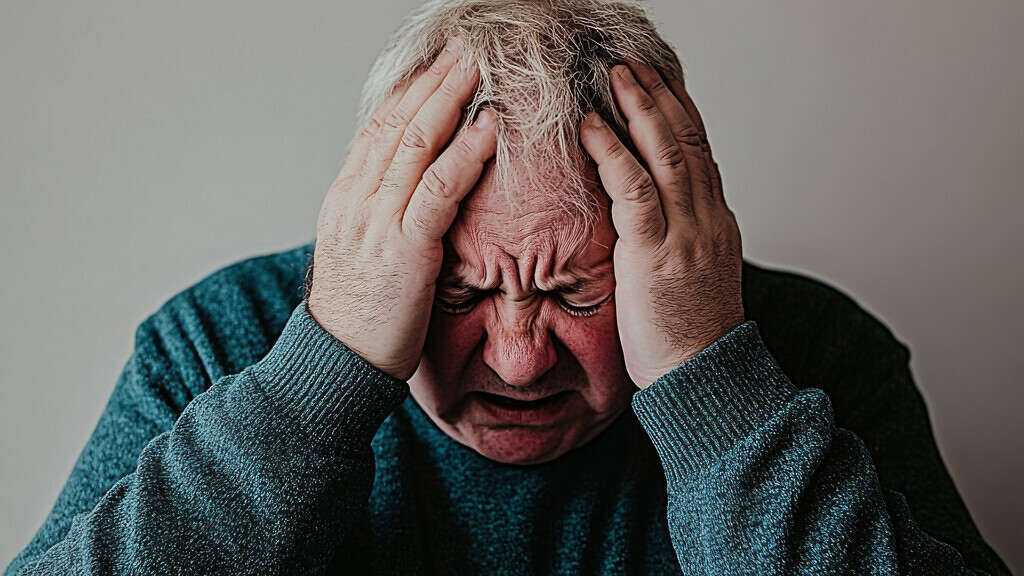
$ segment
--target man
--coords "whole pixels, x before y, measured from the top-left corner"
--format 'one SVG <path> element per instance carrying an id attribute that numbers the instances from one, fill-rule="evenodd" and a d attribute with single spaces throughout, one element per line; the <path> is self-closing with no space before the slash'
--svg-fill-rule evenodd
<path id="1" fill-rule="evenodd" d="M 837 292 L 812 281 L 742 263 L 739 229 L 727 205 L 700 117 L 684 88 L 678 61 L 637 6 L 603 0 L 496 2 L 431 1 L 411 17 L 379 60 L 366 87 L 365 121 L 321 210 L 315 246 L 250 260 L 221 271 L 171 300 L 138 330 L 135 352 L 49 519 L 7 573 L 552 573 L 825 574 L 840 573 L 999 574 L 1007 570 L 978 534 L 936 452 L 923 406 L 907 370 L 907 352 L 886 329 Z M 312 249 L 305 295 L 298 291 Z"/>

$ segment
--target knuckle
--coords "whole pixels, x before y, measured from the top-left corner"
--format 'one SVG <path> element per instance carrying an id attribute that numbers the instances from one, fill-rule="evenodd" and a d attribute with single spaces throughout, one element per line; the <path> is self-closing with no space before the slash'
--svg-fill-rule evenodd
<path id="1" fill-rule="evenodd" d="M 358 178 L 365 180 L 374 180 L 380 177 L 377 166 L 381 164 L 383 159 L 380 151 L 376 149 L 372 149 L 368 154 L 366 161 L 359 167 L 358 174 Z"/>
<path id="2" fill-rule="evenodd" d="M 447 76 L 445 80 L 441 84 L 438 89 L 439 94 L 446 99 L 451 100 L 456 100 L 459 96 L 459 87 L 455 77 L 453 77 L 454 72 Z"/>
<path id="3" fill-rule="evenodd" d="M 417 235 L 425 237 L 430 236 L 431 232 L 431 222 L 436 221 L 437 217 L 437 209 L 429 206 L 422 207 L 422 214 L 418 214 L 411 218 L 410 224 Z"/>
<path id="4" fill-rule="evenodd" d="M 421 181 L 426 192 L 435 197 L 445 199 L 449 198 L 452 193 L 452 187 L 447 178 L 440 174 L 440 170 L 436 165 L 432 165 L 424 173 Z"/>
<path id="5" fill-rule="evenodd" d="M 405 108 L 400 105 L 394 108 L 387 116 L 382 125 L 382 129 L 389 130 L 397 130 L 402 129 L 409 123 L 411 116 Z"/>
<path id="6" fill-rule="evenodd" d="M 628 153 L 624 146 L 619 142 L 617 138 L 612 138 L 605 147 L 604 156 L 613 161 L 621 161 Z"/>
<path id="7" fill-rule="evenodd" d="M 645 116 L 655 116 L 661 113 L 660 112 L 654 101 L 648 96 L 644 95 L 637 100 L 637 109 Z"/>
<path id="8" fill-rule="evenodd" d="M 718 223 L 712 229 L 712 240 L 713 244 L 723 250 L 728 248 L 732 243 L 732 233 L 729 226 Z"/>
<path id="9" fill-rule="evenodd" d="M 383 122 L 379 116 L 376 114 L 371 116 L 361 129 L 361 134 L 366 136 L 373 137 L 383 128 Z"/>
<path id="10" fill-rule="evenodd" d="M 379 128 L 375 129 L 368 124 L 362 127 L 359 132 L 358 137 L 361 138 L 371 140 L 377 136 Z"/>
<path id="11" fill-rule="evenodd" d="M 385 175 L 385 177 L 381 180 L 379 184 L 378 191 L 388 194 L 398 190 L 399 186 L 397 182 Z"/>
<path id="12" fill-rule="evenodd" d="M 461 157 L 474 158 L 478 156 L 478 154 L 475 142 L 470 138 L 469 138 L 467 133 L 466 137 L 460 137 L 453 143 L 451 147 L 454 151 L 455 154 Z"/>
<path id="13" fill-rule="evenodd" d="M 638 168 L 629 175 L 624 183 L 624 191 L 623 195 L 628 201 L 641 202 L 649 201 L 657 197 L 657 190 L 652 179 L 646 171 Z"/>
<path id="14" fill-rule="evenodd" d="M 723 226 L 731 238 L 739 240 L 740 234 L 739 226 L 734 214 L 727 206 L 722 205 L 721 208 L 722 214 Z"/>
<path id="15" fill-rule="evenodd" d="M 425 130 L 418 122 L 412 122 L 404 131 L 401 142 L 404 147 L 415 149 L 429 149 L 431 146 Z"/>
<path id="16" fill-rule="evenodd" d="M 723 194 L 717 194 L 716 198 L 718 201 L 718 205 L 723 211 L 724 217 L 728 218 L 738 233 L 738 223 L 736 216 L 734 212 L 728 205 Z"/>
<path id="17" fill-rule="evenodd" d="M 660 77 L 660 74 L 657 79 L 653 80 L 652 81 L 648 89 L 649 92 L 653 95 L 661 95 L 672 92 L 665 83 Z M 674 95 L 671 96 L 674 98 Z"/>
<path id="18" fill-rule="evenodd" d="M 658 150 L 656 154 L 656 159 L 657 164 L 663 166 L 671 168 L 676 168 L 685 165 L 685 158 L 681 149 L 675 141 L 671 141 L 663 144 Z"/>
<path id="19" fill-rule="evenodd" d="M 677 142 L 681 145 L 703 149 L 703 146 L 700 134 L 694 126 L 689 125 L 675 131 L 674 136 Z"/>

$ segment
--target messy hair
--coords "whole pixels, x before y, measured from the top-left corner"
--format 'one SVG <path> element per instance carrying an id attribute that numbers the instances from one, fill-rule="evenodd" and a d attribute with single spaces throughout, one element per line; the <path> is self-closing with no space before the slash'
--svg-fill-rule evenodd
<path id="1" fill-rule="evenodd" d="M 510 205 L 516 205 L 511 192 L 522 186 L 550 189 L 550 174 L 563 174 L 566 178 L 551 195 L 556 204 L 590 221 L 596 214 L 595 198 L 587 190 L 586 166 L 588 158 L 579 143 L 579 124 L 590 110 L 602 115 L 624 143 L 633 149 L 624 123 L 614 103 L 609 82 L 609 69 L 630 59 L 650 64 L 670 78 L 683 80 L 682 67 L 672 47 L 660 37 L 638 0 L 429 0 L 405 20 L 375 63 L 364 86 L 359 121 L 361 126 L 394 88 L 427 68 L 444 48 L 450 36 L 464 40 L 464 59 L 477 65 L 480 71 L 479 88 L 465 109 L 458 131 L 465 130 L 483 107 L 491 109 L 497 116 L 498 140 L 495 158 L 495 184 L 509 196 Z"/>

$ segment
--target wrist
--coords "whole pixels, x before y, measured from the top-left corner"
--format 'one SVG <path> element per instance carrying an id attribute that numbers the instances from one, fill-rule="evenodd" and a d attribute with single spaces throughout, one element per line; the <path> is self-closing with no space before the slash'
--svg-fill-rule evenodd
<path id="1" fill-rule="evenodd" d="M 633 381 L 639 389 L 644 390 L 657 380 L 682 365 L 686 363 L 717 342 L 746 321 L 742 312 L 737 318 L 718 324 L 714 328 L 702 331 L 699 335 L 685 339 L 679 338 L 667 353 L 664 358 L 650 361 L 646 366 L 632 368 L 627 365 L 628 371 Z"/>

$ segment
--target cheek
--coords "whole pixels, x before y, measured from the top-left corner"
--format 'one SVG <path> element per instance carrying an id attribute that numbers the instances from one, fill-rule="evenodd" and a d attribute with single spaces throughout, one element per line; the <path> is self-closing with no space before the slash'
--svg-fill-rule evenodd
<path id="1" fill-rule="evenodd" d="M 460 315 L 449 315 L 435 312 L 432 316 L 419 368 L 409 382 L 418 400 L 439 408 L 457 400 L 461 393 L 459 389 L 460 376 L 470 361 L 473 353 L 483 339 L 484 330 L 483 323 L 476 314 Z"/>
<path id="2" fill-rule="evenodd" d="M 475 348 L 482 338 L 484 331 L 484 325 L 476 313 L 461 315 L 452 315 L 435 312 L 431 318 L 424 350 L 424 356 L 430 357 L 435 363 L 450 357 L 465 358 Z M 445 366 L 452 362 L 444 362 Z"/>
<path id="3" fill-rule="evenodd" d="M 599 314 L 587 319 L 568 317 L 559 322 L 556 331 L 558 338 L 575 358 L 585 373 L 589 382 L 588 393 L 592 404 L 597 403 L 604 407 L 620 404 L 623 396 L 631 394 L 633 385 L 629 379 L 626 371 L 616 325 L 614 310 L 611 306 L 606 306 Z"/>

